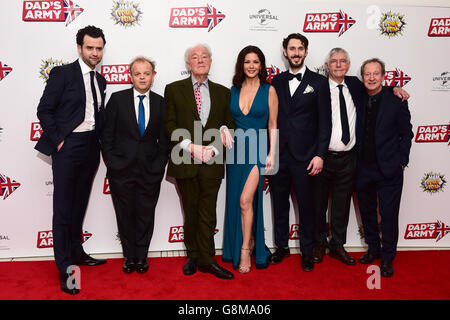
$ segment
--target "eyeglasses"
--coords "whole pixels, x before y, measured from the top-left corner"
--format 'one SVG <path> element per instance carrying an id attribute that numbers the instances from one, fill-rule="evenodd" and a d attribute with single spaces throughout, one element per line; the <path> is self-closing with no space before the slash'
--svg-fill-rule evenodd
<path id="1" fill-rule="evenodd" d="M 329 63 L 332 64 L 337 64 L 339 62 L 340 64 L 344 64 L 348 63 L 348 60 L 346 59 L 331 59 Z"/>

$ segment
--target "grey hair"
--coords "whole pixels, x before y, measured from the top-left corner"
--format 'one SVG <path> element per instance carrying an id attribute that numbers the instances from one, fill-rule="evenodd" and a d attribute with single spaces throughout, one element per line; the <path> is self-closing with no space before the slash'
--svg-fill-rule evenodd
<path id="1" fill-rule="evenodd" d="M 155 61 L 151 60 L 151 59 L 144 56 L 137 56 L 130 62 L 129 67 L 129 71 L 131 75 L 132 70 L 132 66 L 137 62 L 147 62 L 151 65 L 153 73 L 155 70 L 155 65 L 156 65 Z"/>
<path id="2" fill-rule="evenodd" d="M 212 57 L 212 53 L 210 47 L 206 44 L 197 44 L 193 46 L 186 49 L 184 56 L 185 62 L 189 62 L 190 52 L 191 54 L 192 49 L 196 48 L 197 47 L 203 47 L 207 52 L 210 58 Z"/>
<path id="3" fill-rule="evenodd" d="M 344 53 L 349 64 L 350 62 L 350 57 L 348 53 L 345 49 L 338 47 L 331 49 L 326 58 L 325 61 L 326 64 L 329 65 L 331 58 L 333 55 L 341 53 Z"/>

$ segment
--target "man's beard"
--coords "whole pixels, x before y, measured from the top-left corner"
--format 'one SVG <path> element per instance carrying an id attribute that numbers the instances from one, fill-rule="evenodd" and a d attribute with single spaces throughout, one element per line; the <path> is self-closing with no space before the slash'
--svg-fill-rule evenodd
<path id="1" fill-rule="evenodd" d="M 305 58 L 304 56 L 302 59 L 298 62 L 300 63 L 294 63 L 292 59 L 294 59 L 295 58 L 301 58 L 297 56 L 293 56 L 291 60 L 290 58 L 287 58 L 288 62 L 290 67 L 296 69 L 303 67 L 304 62 Z"/>

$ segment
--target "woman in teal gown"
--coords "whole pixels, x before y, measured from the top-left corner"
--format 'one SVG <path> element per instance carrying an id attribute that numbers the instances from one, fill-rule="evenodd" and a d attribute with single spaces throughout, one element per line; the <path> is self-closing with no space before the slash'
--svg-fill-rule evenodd
<path id="1" fill-rule="evenodd" d="M 267 259 L 271 251 L 265 246 L 264 229 L 263 202 L 263 184 L 264 174 L 270 174 L 274 164 L 277 133 L 277 127 L 278 99 L 274 88 L 266 82 L 267 74 L 264 55 L 258 47 L 252 46 L 246 46 L 238 55 L 231 93 L 230 109 L 235 121 L 234 142 L 233 147 L 227 151 L 227 188 L 223 251 L 222 260 L 232 262 L 235 269 L 239 268 L 239 273 L 248 273 L 251 269 L 251 254 L 255 255 L 255 268 L 264 268 L 268 266 Z"/>

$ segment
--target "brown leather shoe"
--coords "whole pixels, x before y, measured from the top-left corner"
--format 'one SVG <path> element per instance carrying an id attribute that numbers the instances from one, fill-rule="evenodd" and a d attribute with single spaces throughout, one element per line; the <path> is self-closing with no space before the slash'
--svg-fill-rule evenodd
<path id="1" fill-rule="evenodd" d="M 322 262 L 324 255 L 325 257 L 326 251 L 326 247 L 324 246 L 314 246 L 312 252 L 312 259 L 313 263 L 318 263 Z"/>
<path id="2" fill-rule="evenodd" d="M 301 264 L 303 271 L 309 272 L 313 270 L 314 268 L 313 257 L 310 255 L 302 255 L 301 258 Z"/>
<path id="3" fill-rule="evenodd" d="M 356 261 L 353 257 L 349 255 L 343 247 L 341 247 L 334 249 L 330 250 L 329 256 L 332 258 L 334 258 L 342 262 L 347 265 L 356 265 Z"/>

